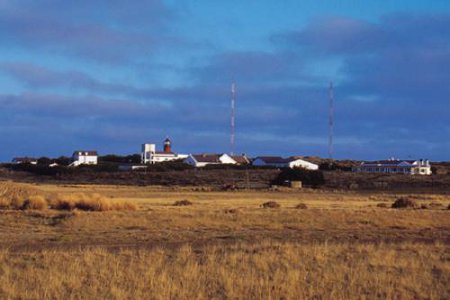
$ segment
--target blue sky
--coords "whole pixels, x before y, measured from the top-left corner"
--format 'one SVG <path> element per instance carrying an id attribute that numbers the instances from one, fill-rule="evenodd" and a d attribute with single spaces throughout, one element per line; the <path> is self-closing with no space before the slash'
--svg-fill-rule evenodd
<path id="1" fill-rule="evenodd" d="M 308 155 L 327 156 L 328 130 L 328 84 L 334 82 L 336 99 L 334 156 L 338 158 L 379 159 L 390 157 L 450 160 L 450 134 L 450 1 L 355 1 L 242 1 L 170 0 L 130 1 L 82 0 L 78 1 L 32 0 L 16 1 L 0 0 L 0 161 L 8 161 L 14 156 L 51 156 L 70 155 L 74 149 L 96 149 L 102 154 L 129 154 L 138 152 L 142 142 L 154 142 L 160 145 L 166 136 L 171 136 L 176 152 L 229 152 L 230 82 L 235 79 L 237 87 L 236 151 L 252 155 Z"/>

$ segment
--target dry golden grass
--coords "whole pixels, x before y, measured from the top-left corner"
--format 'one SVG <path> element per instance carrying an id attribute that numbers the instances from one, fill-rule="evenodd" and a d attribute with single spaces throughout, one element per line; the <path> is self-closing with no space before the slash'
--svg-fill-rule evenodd
<path id="1" fill-rule="evenodd" d="M 42 210 L 48 208 L 48 204 L 46 199 L 42 196 L 38 195 L 32 195 L 34 196 L 30 196 L 25 199 L 20 209 L 27 209 Z"/>
<path id="2" fill-rule="evenodd" d="M 446 208 L 450 201 L 449 195 L 418 195 L 412 198 L 420 205 L 429 205 L 429 210 L 415 209 L 400 210 L 389 208 L 396 199 L 415 195 L 348 193 L 305 190 L 204 192 L 182 189 L 152 187 L 28 185 L 34 194 L 44 195 L 50 206 L 68 211 L 63 212 L 51 209 L 39 211 L 0 210 L 0 250 L 0 280 L 0 298 L 117 299 L 312 299 L 374 299 L 448 299 L 450 224 L 449 212 Z M 263 209 L 261 203 L 274 200 L 281 206 L 277 209 Z M 196 205 L 181 207 L 172 205 L 178 199 L 187 199 Z M 112 210 L 121 203 L 132 203 L 132 210 Z M 77 205 L 86 209 L 102 211 L 98 213 L 82 211 Z M 299 203 L 307 205 L 308 209 L 295 209 Z M 385 204 L 383 208 L 376 207 L 380 203 Z"/>
<path id="3" fill-rule="evenodd" d="M 0 182 L 0 209 L 23 209 L 42 210 L 49 207 L 53 209 L 62 210 L 71 210 L 76 209 L 88 211 L 132 210 L 136 210 L 138 206 L 134 203 L 123 201 L 111 200 L 97 193 L 66 193 L 64 194 L 50 193 L 29 184 L 25 184 L 10 182 Z"/>
<path id="4" fill-rule="evenodd" d="M 267 241 L 256 244 L 235 244 L 224 247 L 209 246 L 198 251 L 187 245 L 174 249 L 122 250 L 118 252 L 110 252 L 100 248 L 64 251 L 60 250 L 26 252 L 19 255 L 6 251 L 0 251 L 0 297 L 5 298 L 38 299 L 76 299 L 80 298 L 103 299 L 334 299 L 446 299 L 450 296 L 448 286 L 450 271 L 448 246 L 440 244 L 429 245 L 417 244 L 368 244 L 364 245 L 344 244 L 319 244 L 307 245 Z"/>
<path id="5" fill-rule="evenodd" d="M 122 201 L 113 201 L 97 193 L 92 194 L 88 195 L 83 193 L 72 194 L 58 195 L 51 197 L 50 204 L 51 208 L 59 210 L 70 210 L 77 209 L 85 211 L 99 211 L 122 210 L 136 210 L 137 208 L 136 204 L 130 202 Z"/>

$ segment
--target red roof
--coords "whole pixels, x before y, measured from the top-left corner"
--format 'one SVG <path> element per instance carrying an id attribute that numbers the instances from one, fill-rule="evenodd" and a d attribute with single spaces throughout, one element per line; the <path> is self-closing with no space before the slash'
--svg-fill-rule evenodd
<path id="1" fill-rule="evenodd" d="M 234 160 L 239 164 L 246 164 L 250 163 L 249 158 L 248 160 L 247 156 L 243 155 L 235 155 L 231 156 L 233 160 Z"/>
<path id="2" fill-rule="evenodd" d="M 219 159 L 221 155 L 217 154 L 198 154 L 196 155 L 192 155 L 197 162 L 214 163 L 221 163 L 220 159 Z"/>

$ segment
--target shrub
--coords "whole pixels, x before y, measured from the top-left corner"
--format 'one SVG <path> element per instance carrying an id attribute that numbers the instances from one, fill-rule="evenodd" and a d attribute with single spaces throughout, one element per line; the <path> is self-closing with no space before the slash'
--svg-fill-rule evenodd
<path id="1" fill-rule="evenodd" d="M 300 168 L 291 169 L 287 168 L 282 170 L 278 175 L 272 182 L 273 185 L 282 185 L 287 182 L 294 181 L 301 181 L 303 185 L 307 185 L 317 187 L 324 184 L 325 180 L 322 172 L 317 170 L 308 170 Z"/>
<path id="2" fill-rule="evenodd" d="M 392 208 L 417 208 L 418 206 L 416 202 L 410 199 L 406 198 L 399 198 L 392 204 Z"/>
<path id="3" fill-rule="evenodd" d="M 9 207 L 11 205 L 11 201 L 4 197 L 0 197 L 0 209 L 4 209 Z"/>
<path id="4" fill-rule="evenodd" d="M 21 209 L 25 209 L 23 210 L 30 209 L 40 210 L 44 209 L 48 207 L 48 204 L 45 198 L 43 197 L 38 195 L 34 195 L 27 198 L 23 203 L 21 207 Z"/>
<path id="5" fill-rule="evenodd" d="M 376 206 L 380 208 L 388 208 L 389 207 L 387 203 L 378 203 Z"/>
<path id="6" fill-rule="evenodd" d="M 281 205 L 274 201 L 269 201 L 264 203 L 260 206 L 263 208 L 279 208 L 280 206 Z"/>
<path id="7" fill-rule="evenodd" d="M 295 208 L 298 209 L 307 209 L 308 208 L 306 204 L 302 203 L 300 203 L 296 205 Z"/>
<path id="8" fill-rule="evenodd" d="M 239 210 L 235 208 L 230 208 L 232 209 L 226 209 L 224 212 L 228 214 L 235 214 L 239 212 Z"/>
<path id="9" fill-rule="evenodd" d="M 424 204 L 421 204 L 420 207 L 420 209 L 428 209 L 429 208 L 428 205 Z"/>
<path id="10" fill-rule="evenodd" d="M 177 201 L 172 205 L 177 206 L 189 206 L 193 204 L 193 203 L 188 200 L 181 200 Z"/>
<path id="11" fill-rule="evenodd" d="M 56 196 L 56 198 L 52 200 L 51 205 L 52 209 L 65 210 L 72 210 L 77 209 L 85 211 L 98 211 L 121 210 L 136 210 L 137 206 L 133 203 L 125 202 L 114 202 L 98 194 L 87 195 L 85 194 L 71 194 L 69 195 L 60 195 Z"/>
<path id="12" fill-rule="evenodd" d="M 20 209 L 22 208 L 24 203 L 24 199 L 22 197 L 18 196 L 13 196 L 11 199 L 11 204 L 10 204 L 12 208 L 16 209 Z"/>

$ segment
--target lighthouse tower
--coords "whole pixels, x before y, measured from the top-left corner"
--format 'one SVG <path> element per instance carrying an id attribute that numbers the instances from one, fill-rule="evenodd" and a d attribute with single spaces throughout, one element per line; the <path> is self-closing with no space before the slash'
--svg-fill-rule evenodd
<path id="1" fill-rule="evenodd" d="M 164 142 L 164 153 L 170 153 L 172 152 L 171 147 L 171 142 L 169 138 L 167 137 Z"/>

